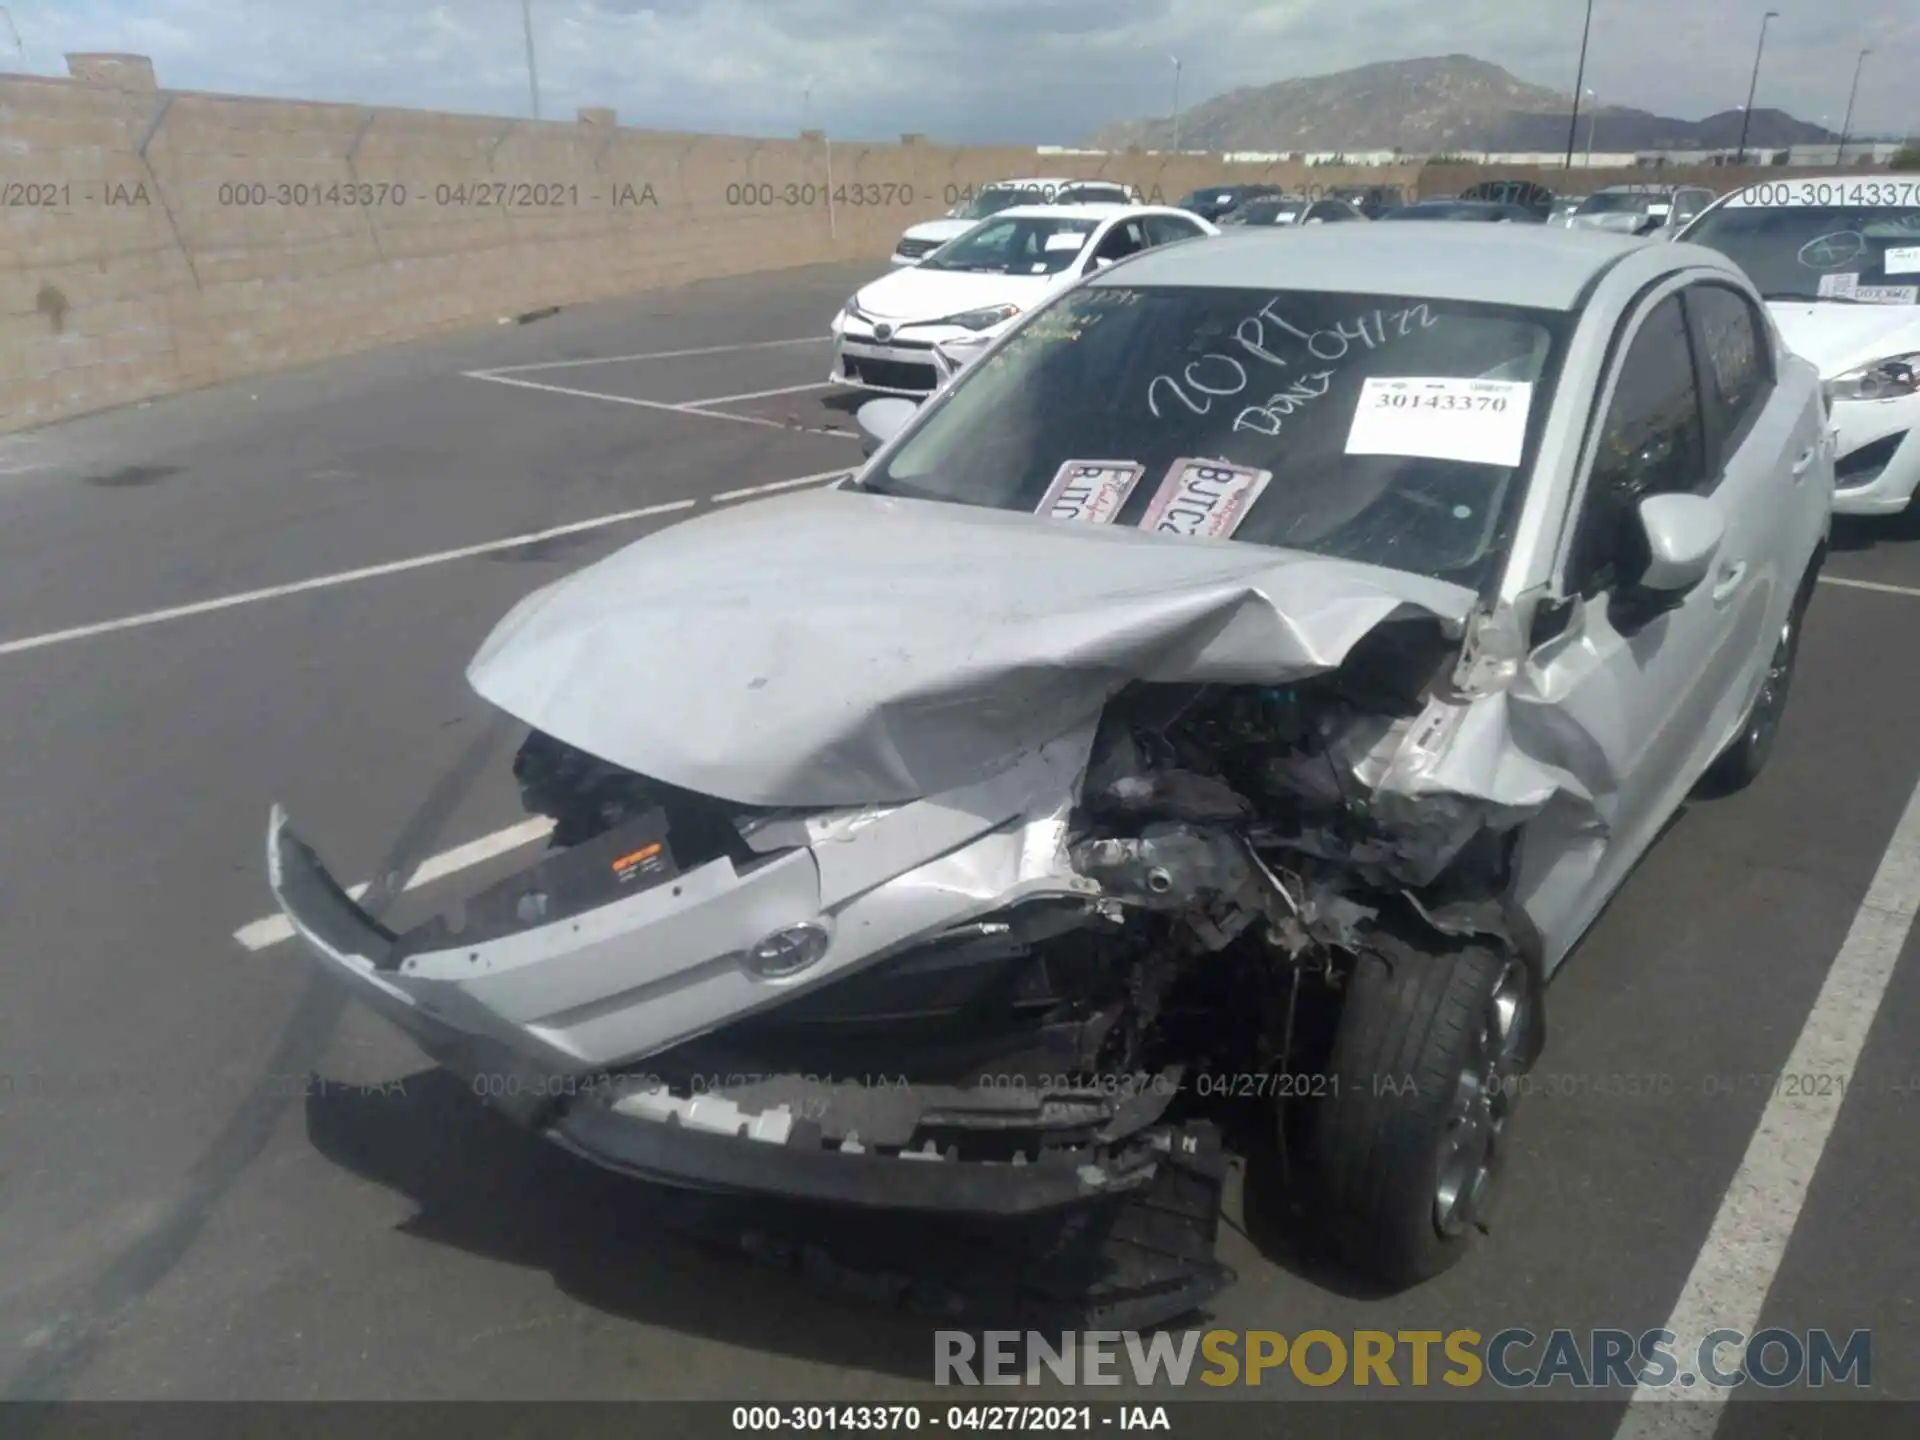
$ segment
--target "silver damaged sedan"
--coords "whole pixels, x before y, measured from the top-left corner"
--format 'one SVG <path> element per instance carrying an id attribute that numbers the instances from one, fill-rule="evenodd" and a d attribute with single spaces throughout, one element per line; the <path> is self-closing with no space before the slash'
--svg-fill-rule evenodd
<path id="1" fill-rule="evenodd" d="M 277 902 L 323 967 L 520 1122 L 601 1165 L 683 1189 L 814 1202 L 816 1213 L 1076 1222 L 1153 1263 L 1115 1276 L 1131 1325 L 1178 1313 L 1232 1279 L 1211 1257 L 1226 1156 L 1259 1153 L 1346 1263 L 1396 1287 L 1439 1273 L 1484 1229 L 1522 1079 L 1545 1044 L 1547 981 L 1688 796 L 1751 782 L 1772 749 L 1829 526 L 1834 464 L 1817 374 L 1786 350 L 1749 280 L 1715 250 L 1554 228 L 1379 225 L 1240 234 L 1148 251 L 1093 275 L 1023 320 L 925 403 L 870 402 L 865 465 L 830 488 L 712 512 L 652 535 L 522 600 L 470 662 L 474 690 L 528 732 L 513 764 L 527 808 L 555 824 L 539 862 L 420 926 L 391 931 L 340 888 L 276 807 L 266 849 Z"/>

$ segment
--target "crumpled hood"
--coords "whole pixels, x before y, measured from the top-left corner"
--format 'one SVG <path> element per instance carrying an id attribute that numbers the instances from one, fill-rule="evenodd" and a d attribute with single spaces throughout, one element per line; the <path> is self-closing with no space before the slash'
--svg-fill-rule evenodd
<path id="1" fill-rule="evenodd" d="M 525 723 L 627 769 L 743 804 L 807 807 L 897 803 L 944 792 L 992 773 L 1019 752 L 1091 720 L 1128 681 L 1283 683 L 1336 667 L 1355 643 L 1387 619 L 1435 615 L 1459 623 L 1476 601 L 1471 591 L 1410 574 L 1248 544 L 1186 540 L 1013 512 L 826 490 L 722 509 L 651 535 L 520 602 L 484 643 L 467 672 L 479 695 Z"/>
<path id="2" fill-rule="evenodd" d="M 1920 350 L 1920 306 L 1830 303 L 1770 302 L 1768 307 L 1789 349 L 1815 364 L 1824 378 L 1831 378 L 1890 355 Z"/>

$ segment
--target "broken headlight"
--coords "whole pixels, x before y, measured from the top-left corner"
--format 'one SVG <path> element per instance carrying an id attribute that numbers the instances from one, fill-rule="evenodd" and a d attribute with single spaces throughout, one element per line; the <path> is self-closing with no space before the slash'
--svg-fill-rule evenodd
<path id="1" fill-rule="evenodd" d="M 1823 388 L 1830 401 L 1893 399 L 1920 393 L 1920 350 L 1884 358 L 1857 368 L 1826 382 Z"/>

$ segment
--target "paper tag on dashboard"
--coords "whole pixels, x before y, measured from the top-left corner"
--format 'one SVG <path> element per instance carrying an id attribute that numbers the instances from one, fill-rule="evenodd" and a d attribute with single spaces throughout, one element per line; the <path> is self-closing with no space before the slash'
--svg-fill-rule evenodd
<path id="1" fill-rule="evenodd" d="M 1817 295 L 1826 298 L 1851 298 L 1858 287 L 1859 272 L 1830 272 L 1821 275 L 1817 285 Z"/>
<path id="2" fill-rule="evenodd" d="M 1138 528 L 1152 532 L 1190 537 L 1227 538 L 1235 532 L 1273 476 L 1270 471 L 1235 465 L 1222 461 L 1185 457 L 1175 461 L 1160 486 Z"/>
<path id="3" fill-rule="evenodd" d="M 1920 273 L 1920 245 L 1890 247 L 1885 253 L 1883 264 L 1884 273 L 1888 275 L 1912 274 Z"/>
<path id="4" fill-rule="evenodd" d="M 1345 448 L 1348 454 L 1416 457 L 1509 467 L 1521 464 L 1533 387 L 1529 382 L 1442 377 L 1370 377 L 1364 381 Z"/>
<path id="5" fill-rule="evenodd" d="M 1103 524 L 1112 523 L 1145 471 L 1145 466 L 1133 462 L 1071 460 L 1063 464 L 1035 513 L 1050 518 Z"/>
<path id="6" fill-rule="evenodd" d="M 1913 305 L 1920 299 L 1920 286 L 1910 285 L 1875 286 L 1857 285 L 1850 293 L 1851 298 L 1868 303 L 1899 305 Z"/>
<path id="7" fill-rule="evenodd" d="M 1044 243 L 1044 249 L 1049 252 L 1066 251 L 1076 251 L 1082 248 L 1090 232 L 1082 231 L 1062 232 L 1049 233 Z"/>

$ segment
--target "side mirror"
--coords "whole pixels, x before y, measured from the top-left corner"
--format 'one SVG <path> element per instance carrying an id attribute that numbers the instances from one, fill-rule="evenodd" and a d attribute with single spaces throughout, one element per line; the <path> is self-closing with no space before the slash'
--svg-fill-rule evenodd
<path id="1" fill-rule="evenodd" d="M 1111 258 L 1105 257 L 1094 257 L 1091 264 L 1093 270 L 1098 270 L 1110 267 L 1114 262 Z"/>
<path id="2" fill-rule="evenodd" d="M 1718 504 L 1708 497 L 1687 493 L 1665 493 L 1646 497 L 1637 504 L 1631 524 L 1639 532 L 1628 542 L 1631 549 L 1645 548 L 1637 579 L 1614 590 L 1607 611 L 1615 628 L 1623 635 L 1632 635 L 1659 616 L 1678 607 L 1707 576 L 1725 535 L 1725 520 Z"/>
<path id="3" fill-rule="evenodd" d="M 1640 589 L 1679 599 L 1696 587 L 1707 575 L 1725 537 L 1725 517 L 1718 503 L 1710 497 L 1683 492 L 1649 496 L 1640 501 L 1636 510 L 1647 546 L 1648 562 L 1638 584 Z"/>
<path id="4" fill-rule="evenodd" d="M 900 397 L 881 397 L 869 401 L 862 405 L 856 413 L 856 420 L 862 432 L 862 453 L 869 458 L 903 429 L 919 407 L 914 402 Z"/>

